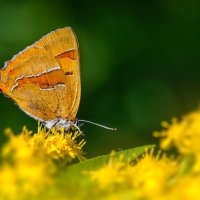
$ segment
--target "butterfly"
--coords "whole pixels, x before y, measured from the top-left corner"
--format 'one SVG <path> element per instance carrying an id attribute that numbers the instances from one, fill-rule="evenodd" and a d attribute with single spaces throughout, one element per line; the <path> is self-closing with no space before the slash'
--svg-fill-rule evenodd
<path id="1" fill-rule="evenodd" d="M 0 90 L 5 94 L 15 101 L 18 106 L 26 113 L 33 118 L 42 122 L 46 127 L 51 129 L 54 126 L 58 128 L 63 126 L 67 129 L 76 123 L 76 116 L 79 107 L 81 92 L 80 68 L 78 42 L 75 35 L 71 27 L 65 27 L 51 32 L 43 37 L 39 40 L 16 55 L 10 60 L 5 63 L 3 68 L 0 71 Z"/>
<path id="2" fill-rule="evenodd" d="M 14 56 L 9 61 L 5 62 L 4 66 L 0 71 L 0 91 L 15 101 L 18 106 L 27 114 L 33 118 L 42 122 L 46 127 L 50 129 L 54 127 L 58 128 L 63 127 L 67 130 L 72 126 L 74 126 L 81 132 L 78 125 L 78 122 L 86 122 L 112 130 L 116 130 L 116 129 L 107 127 L 87 120 L 77 120 L 76 116 L 79 107 L 81 94 L 81 86 L 79 52 L 77 39 L 71 27 L 65 27 L 51 32 L 43 37 Z"/>

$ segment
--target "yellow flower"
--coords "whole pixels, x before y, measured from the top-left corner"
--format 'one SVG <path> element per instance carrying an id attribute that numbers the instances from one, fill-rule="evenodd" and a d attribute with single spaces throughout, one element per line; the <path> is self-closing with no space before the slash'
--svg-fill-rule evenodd
<path id="1" fill-rule="evenodd" d="M 134 165 L 133 166 L 129 166 L 130 170 L 129 174 L 132 178 L 132 187 L 136 190 L 139 195 L 139 196 L 154 197 L 155 197 L 163 193 L 173 177 L 177 170 L 177 162 L 173 160 L 168 158 L 164 155 L 160 156 L 159 155 L 155 156 L 152 149 L 148 154 L 148 152 L 144 154 L 142 158 Z"/>
<path id="2" fill-rule="evenodd" d="M 13 166 L 12 166 L 8 164 L 4 164 L 0 169 L 0 193 L 1 193 L 0 197 L 4 197 L 7 196 L 11 197 L 12 196 L 14 200 L 14 196 L 17 194 L 18 188 L 17 183 L 17 179 L 15 171 L 13 170 Z"/>
<path id="3" fill-rule="evenodd" d="M 91 172 L 91 176 L 92 180 L 97 180 L 99 184 L 100 187 L 103 188 L 107 187 L 109 185 L 113 184 L 117 184 L 124 183 L 125 179 L 125 177 L 123 173 L 123 170 L 126 166 L 126 164 L 121 160 L 116 161 L 111 158 L 108 164 L 104 166 L 98 170 L 97 171 L 93 171 Z"/>
<path id="4" fill-rule="evenodd" d="M 176 119 L 173 119 L 171 125 L 166 122 L 161 123 L 165 129 L 164 131 L 153 133 L 161 138 L 160 146 L 162 150 L 173 148 L 175 147 L 178 151 L 176 154 L 155 154 L 152 150 L 146 153 L 134 163 L 123 162 L 123 159 L 113 160 L 113 157 L 108 164 L 91 173 L 91 178 L 96 181 L 99 188 L 106 191 L 106 199 L 121 199 L 125 198 L 130 199 L 164 200 L 172 199 L 173 200 L 179 199 L 186 200 L 196 200 L 200 199 L 199 185 L 200 181 L 200 111 L 196 111 L 184 117 L 180 122 Z"/>
<path id="5" fill-rule="evenodd" d="M 1 151 L 1 159 L 2 161 L 0 165 L 0 198 L 11 199 L 24 199 L 28 198 L 28 195 L 37 195 L 42 191 L 48 186 L 54 184 L 53 176 L 55 173 L 57 168 L 55 160 L 58 160 L 67 163 L 76 158 L 80 159 L 84 159 L 82 152 L 82 148 L 85 143 L 84 139 L 77 143 L 77 138 L 79 135 L 77 132 L 73 133 L 64 133 L 64 129 L 60 130 L 53 129 L 51 132 L 47 132 L 45 128 L 39 128 L 37 133 L 33 134 L 24 127 L 22 131 L 19 135 L 14 135 L 12 131 L 8 128 L 5 133 L 9 136 L 9 140 L 3 147 Z"/>
<path id="6" fill-rule="evenodd" d="M 185 200 L 199 200 L 200 198 L 199 185 L 200 181 L 200 177 L 199 175 L 189 174 L 190 175 L 179 177 L 179 178 L 175 184 L 170 189 L 164 196 L 163 194 L 162 200 L 174 199 L 174 200 L 178 199 Z"/>
<path id="7" fill-rule="evenodd" d="M 199 110 L 197 111 L 189 114 L 183 117 L 181 121 L 179 123 L 177 119 L 173 119 L 171 125 L 166 122 L 161 123 L 166 129 L 160 132 L 155 132 L 154 135 L 162 138 L 161 141 L 160 145 L 162 149 L 166 149 L 175 146 L 181 154 L 187 154 L 199 152 L 200 154 L 200 147 L 199 143 L 200 139 L 200 112 Z"/>
<path id="8" fill-rule="evenodd" d="M 136 164 L 127 163 L 123 162 L 123 159 L 115 160 L 111 159 L 109 163 L 98 170 L 91 172 L 91 176 L 92 180 L 96 180 L 98 184 L 101 189 L 116 188 L 119 193 L 119 188 L 128 189 L 134 190 L 130 193 L 137 198 L 144 197 L 149 198 L 157 196 L 164 192 L 170 181 L 174 175 L 177 169 L 177 163 L 174 161 L 164 156 L 159 157 L 159 154 L 156 158 L 153 153 L 153 149 L 150 152 L 146 152 L 141 159 L 138 160 Z"/>
<path id="9" fill-rule="evenodd" d="M 79 143 L 77 140 L 80 135 L 79 131 L 69 133 L 65 133 L 64 127 L 58 130 L 54 128 L 49 132 L 47 132 L 45 127 L 43 128 L 38 128 L 38 133 L 33 135 L 32 144 L 32 145 L 36 145 L 45 152 L 45 154 L 53 159 L 58 160 L 64 160 L 65 162 L 69 162 L 73 159 L 78 158 L 79 160 L 83 160 L 86 158 L 84 158 L 82 149 L 86 142 L 82 139 Z"/>
<path id="10" fill-rule="evenodd" d="M 10 136 L 10 140 L 3 147 L 1 152 L 1 156 L 2 162 L 0 166 L 0 197 L 11 199 L 16 199 L 16 195 L 18 199 L 24 198 L 30 194 L 35 195 L 44 189 L 48 185 L 53 183 L 52 175 L 55 171 L 55 167 L 54 163 L 41 152 L 39 152 L 37 148 L 31 145 L 30 141 L 32 140 L 31 133 L 24 127 L 21 134 L 15 136 L 9 129 L 5 132 Z"/>

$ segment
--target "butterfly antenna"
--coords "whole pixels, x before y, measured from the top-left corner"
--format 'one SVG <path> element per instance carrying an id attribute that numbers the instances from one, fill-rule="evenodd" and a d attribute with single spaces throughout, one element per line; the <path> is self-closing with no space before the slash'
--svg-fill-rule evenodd
<path id="1" fill-rule="evenodd" d="M 91 121 L 85 120 L 78 120 L 78 122 L 84 122 L 92 124 L 106 129 L 109 130 L 117 130 L 117 128 L 113 128 L 102 125 Z"/>

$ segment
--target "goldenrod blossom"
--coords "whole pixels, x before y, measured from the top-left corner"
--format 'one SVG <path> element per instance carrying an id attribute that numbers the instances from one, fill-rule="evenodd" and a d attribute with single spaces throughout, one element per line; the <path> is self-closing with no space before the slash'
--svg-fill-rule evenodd
<path id="1" fill-rule="evenodd" d="M 155 195 L 162 193 L 167 184 L 168 184 L 166 180 L 169 180 L 173 176 L 177 169 L 176 162 L 167 158 L 166 156 L 157 157 L 153 155 L 153 150 L 149 151 L 151 152 L 146 152 L 141 159 L 138 160 L 136 164 L 126 163 L 121 159 L 115 160 L 111 159 L 109 163 L 98 170 L 91 172 L 92 179 L 97 181 L 100 188 L 113 188 L 115 185 L 115 188 L 125 188 L 130 190 L 134 189 L 132 193 L 139 198 L 141 196 L 150 198 L 151 196 L 155 197 Z"/>
<path id="2" fill-rule="evenodd" d="M 200 110 L 193 112 L 183 117 L 181 121 L 179 121 L 176 119 L 172 119 L 172 124 L 168 124 L 167 122 L 163 122 L 162 125 L 166 129 L 160 132 L 155 132 L 154 135 L 157 136 L 162 137 L 162 139 L 160 145 L 162 149 L 166 149 L 172 147 L 172 146 L 177 148 L 180 153 L 185 154 L 200 152 L 200 147 L 199 143 L 200 139 Z"/>
<path id="3" fill-rule="evenodd" d="M 155 132 L 154 135 L 157 136 L 161 137 L 160 145 L 161 149 L 168 149 L 171 147 L 175 147 L 181 155 L 185 155 L 189 156 L 194 159 L 193 171 L 200 172 L 200 119 L 200 110 L 197 111 L 193 112 L 183 117 L 182 120 L 178 121 L 177 119 L 173 119 L 171 125 L 166 122 L 162 123 L 165 129 L 160 132 Z"/>
<path id="4" fill-rule="evenodd" d="M 62 128 L 58 130 L 55 128 L 52 129 L 51 132 L 47 132 L 45 126 L 44 128 L 40 128 L 38 129 L 38 133 L 33 135 L 32 144 L 35 145 L 37 144 L 45 153 L 46 154 L 52 158 L 57 160 L 60 159 L 64 160 L 65 162 L 69 162 L 73 159 L 78 158 L 79 160 L 83 160 L 85 159 L 83 155 L 82 149 L 85 144 L 85 140 L 82 139 L 80 142 L 77 142 L 77 138 L 81 135 L 78 131 L 67 133 L 66 134 L 64 128 Z"/>
<path id="5" fill-rule="evenodd" d="M 3 147 L 1 151 L 1 159 L 2 161 L 0 165 L 0 198 L 11 199 L 19 199 L 23 198 L 26 199 L 27 195 L 35 195 L 44 190 L 48 186 L 54 184 L 53 174 L 55 173 L 57 167 L 54 161 L 57 160 L 61 160 L 65 163 L 70 162 L 73 158 L 83 159 L 82 152 L 82 148 L 85 143 L 83 139 L 79 142 L 75 141 L 79 135 L 76 131 L 74 134 L 70 133 L 64 133 L 64 130 L 59 130 L 53 129 L 51 133 L 47 132 L 45 128 L 39 128 L 37 133 L 33 134 L 24 127 L 21 134 L 15 136 L 12 131 L 8 128 L 5 133 L 9 136 L 9 140 Z"/>
<path id="6" fill-rule="evenodd" d="M 124 174 L 123 175 L 123 170 L 126 166 L 126 164 L 121 160 L 116 161 L 111 158 L 108 164 L 99 169 L 100 170 L 90 172 L 93 180 L 97 180 L 101 188 L 107 187 L 109 185 L 113 184 L 117 184 L 124 183 L 125 179 L 126 181 Z"/>
<path id="7" fill-rule="evenodd" d="M 175 154 L 171 153 L 166 154 L 162 153 L 156 155 L 153 151 L 147 152 L 139 159 L 134 164 L 125 162 L 120 159 L 113 160 L 112 157 L 109 163 L 98 170 L 92 172 L 91 175 L 92 180 L 95 180 L 100 190 L 104 192 L 106 199 L 121 199 L 125 198 L 130 199 L 162 200 L 166 200 L 170 199 L 174 200 L 178 199 L 185 200 L 196 200 L 200 199 L 199 185 L 200 181 L 200 111 L 196 111 L 186 116 L 180 121 L 173 119 L 171 125 L 166 122 L 161 123 L 165 129 L 164 131 L 154 133 L 154 135 L 161 137 L 160 147 L 162 151 L 166 149 L 175 148 L 179 151 Z"/>

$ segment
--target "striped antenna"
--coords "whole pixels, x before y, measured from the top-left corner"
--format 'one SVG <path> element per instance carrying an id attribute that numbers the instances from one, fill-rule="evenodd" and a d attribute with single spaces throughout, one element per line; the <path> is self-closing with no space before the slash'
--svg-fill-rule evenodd
<path id="1" fill-rule="evenodd" d="M 84 122 L 92 124 L 106 129 L 109 130 L 111 130 L 116 131 L 117 129 L 118 128 L 113 128 L 102 125 L 91 121 L 85 120 L 78 120 L 78 122 Z"/>

